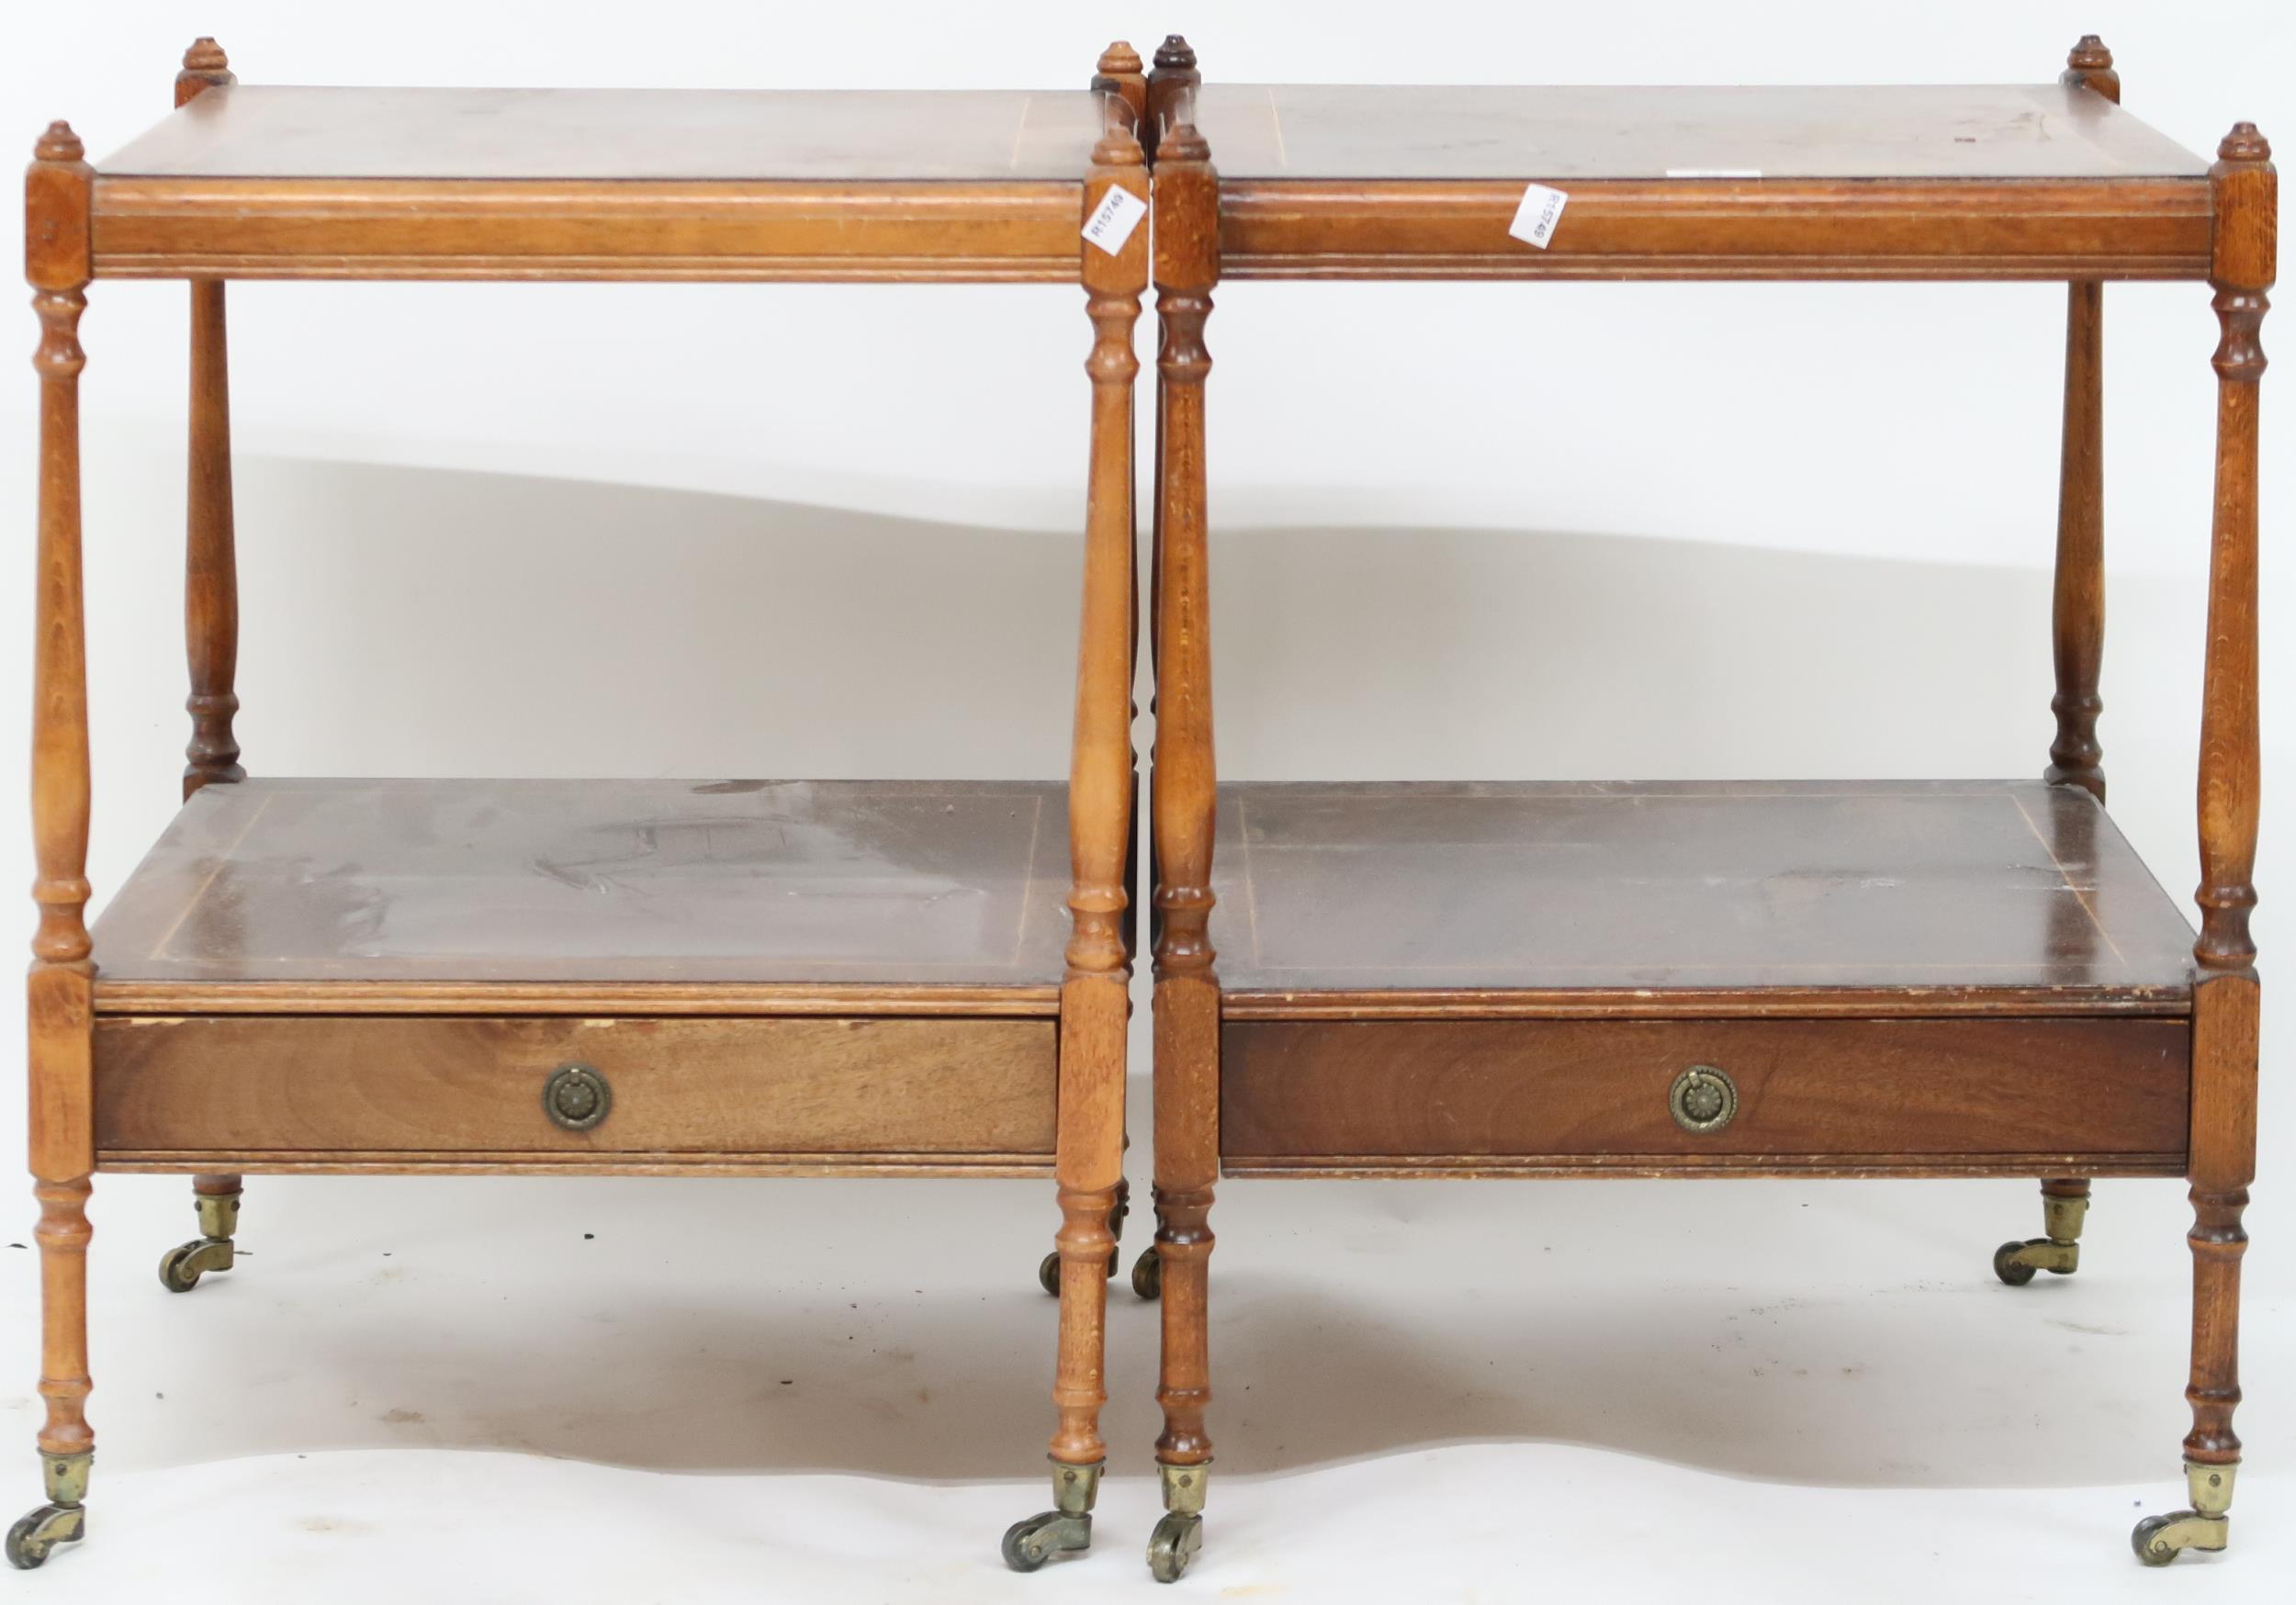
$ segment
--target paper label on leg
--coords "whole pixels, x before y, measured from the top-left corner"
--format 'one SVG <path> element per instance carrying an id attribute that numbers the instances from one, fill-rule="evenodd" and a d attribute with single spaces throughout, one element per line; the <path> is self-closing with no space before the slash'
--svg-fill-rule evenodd
<path id="1" fill-rule="evenodd" d="M 1509 234 L 1542 250 L 1548 248 L 1567 203 L 1567 194 L 1563 191 L 1534 183 L 1527 185 L 1509 230 Z"/>
<path id="2" fill-rule="evenodd" d="M 1120 186 L 1111 186 L 1083 226 L 1082 237 L 1108 254 L 1114 255 L 1120 253 L 1147 210 L 1145 204 L 1130 191 Z"/>

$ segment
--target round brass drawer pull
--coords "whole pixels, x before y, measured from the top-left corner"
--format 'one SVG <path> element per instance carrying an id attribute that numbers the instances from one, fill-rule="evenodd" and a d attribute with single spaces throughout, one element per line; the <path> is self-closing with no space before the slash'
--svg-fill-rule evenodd
<path id="1" fill-rule="evenodd" d="M 541 1097 L 547 1117 L 561 1128 L 572 1131 L 586 1131 L 599 1126 L 610 1113 L 613 1100 L 610 1085 L 602 1074 L 587 1065 L 569 1064 L 560 1068 L 546 1080 Z"/>
<path id="2" fill-rule="evenodd" d="M 1699 1135 L 1716 1132 L 1728 1125 L 1738 1110 L 1738 1092 L 1732 1080 L 1720 1069 L 1706 1065 L 1694 1065 L 1680 1074 L 1672 1083 L 1668 1103 L 1674 1121 L 1684 1130 Z"/>

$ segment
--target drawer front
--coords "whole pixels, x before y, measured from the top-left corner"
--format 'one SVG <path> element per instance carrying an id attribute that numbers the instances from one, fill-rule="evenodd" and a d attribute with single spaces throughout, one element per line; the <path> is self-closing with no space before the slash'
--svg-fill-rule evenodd
<path id="1" fill-rule="evenodd" d="M 576 1157 L 597 1154 L 1050 1156 L 1054 1143 L 1056 1025 L 1048 1019 L 636 1019 L 207 1016 L 100 1019 L 96 1031 L 96 1134 L 101 1153 L 345 1153 Z M 560 1084 L 555 1119 L 544 1095 L 554 1074 L 578 1065 L 604 1083 Z"/>
<path id="2" fill-rule="evenodd" d="M 2189 1024 L 2175 1019 L 1862 1020 L 1232 1022 L 1222 1031 L 1222 1158 L 1242 1170 L 1259 1161 L 1485 1157 L 1659 1156 L 1683 1161 L 1885 1156 L 1908 1160 L 2015 1155 L 2181 1156 L 2187 1147 Z"/>

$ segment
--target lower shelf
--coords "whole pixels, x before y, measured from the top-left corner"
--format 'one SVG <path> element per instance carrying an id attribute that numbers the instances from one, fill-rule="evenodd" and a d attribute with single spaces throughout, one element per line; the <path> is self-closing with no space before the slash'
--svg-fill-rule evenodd
<path id="1" fill-rule="evenodd" d="M 1244 784 L 1221 788 L 1212 937 L 1221 985 L 1221 1151 L 1229 1174 L 2177 1174 L 2185 1169 L 2192 1083 L 2193 931 L 2089 793 L 2036 781 Z M 1686 1077 L 1704 1078 L 1691 1118 L 1672 1100 Z"/>
<path id="2" fill-rule="evenodd" d="M 1894 781 L 1244 784 L 1221 787 L 1211 933 L 1228 1018 L 1356 1018 L 1478 1014 L 1715 1016 L 1718 1015 L 2190 1014 L 2193 929 L 2088 791 L 2035 781 Z"/>

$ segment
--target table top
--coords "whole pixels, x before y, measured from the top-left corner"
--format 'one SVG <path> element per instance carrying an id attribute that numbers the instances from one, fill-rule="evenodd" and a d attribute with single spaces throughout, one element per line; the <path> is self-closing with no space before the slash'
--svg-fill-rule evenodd
<path id="1" fill-rule="evenodd" d="M 1222 179 L 1632 181 L 1705 177 L 1846 179 L 2098 179 L 2201 177 L 2209 164 L 2095 92 L 2059 84 L 2000 86 L 1761 86 L 1599 87 L 1255 85 L 1207 84 L 1198 95 L 1196 120 Z"/>
<path id="2" fill-rule="evenodd" d="M 1606 998 L 1614 1006 L 1715 1010 L 1733 995 L 1774 1010 L 1790 995 L 1810 1008 L 1836 1000 L 1859 1012 L 2180 1011 L 2189 1006 L 2193 931 L 2103 811 L 2084 791 L 2034 781 L 1224 784 L 1219 801 L 1213 939 L 1229 1011 L 1262 1017 L 1349 1011 L 1364 1000 L 1543 993 L 1553 1005 Z"/>
<path id="3" fill-rule="evenodd" d="M 1082 182 L 1103 122 L 1101 95 L 1094 92 L 343 88 L 236 84 L 208 89 L 96 166 L 99 175 L 160 178 L 519 181 Z"/>
<path id="4" fill-rule="evenodd" d="M 1056 1000 L 1068 930 L 1065 787 L 1043 783 L 253 779 L 199 791 L 102 914 L 94 932 L 100 1009 L 142 1011 L 169 988 L 186 1007 L 229 1005 L 233 989 L 292 995 L 317 983 L 358 990 L 455 982 L 477 988 L 515 982 L 591 989 L 643 983 L 974 987 Z"/>

